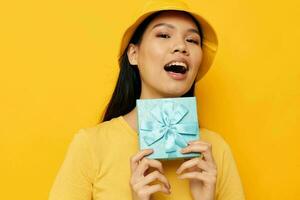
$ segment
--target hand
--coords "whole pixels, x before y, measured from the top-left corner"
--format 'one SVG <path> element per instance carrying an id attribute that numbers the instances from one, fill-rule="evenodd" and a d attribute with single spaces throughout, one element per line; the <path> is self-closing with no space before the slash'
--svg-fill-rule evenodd
<path id="1" fill-rule="evenodd" d="M 191 192 L 194 200 L 213 200 L 215 197 L 215 189 L 217 177 L 217 170 L 215 162 L 212 155 L 212 149 L 211 144 L 198 140 L 189 142 L 189 145 L 181 150 L 182 153 L 197 152 L 201 153 L 200 157 L 190 159 L 187 161 L 181 164 L 181 166 L 177 169 L 176 173 L 180 175 L 179 178 L 182 179 L 189 179 L 189 183 Z"/>
<path id="2" fill-rule="evenodd" d="M 147 149 L 139 152 L 135 155 L 131 157 L 131 175 L 130 184 L 133 196 L 133 200 L 149 200 L 152 194 L 156 192 L 160 191 L 167 194 L 170 194 L 170 185 L 167 179 L 163 174 L 163 170 L 161 162 L 153 159 L 149 159 L 143 156 L 150 155 L 153 151 L 152 149 Z M 159 183 L 150 185 L 151 181 L 152 182 L 157 180 L 163 183 L 161 184 Z M 150 167 L 158 169 L 148 173 L 147 172 Z"/>

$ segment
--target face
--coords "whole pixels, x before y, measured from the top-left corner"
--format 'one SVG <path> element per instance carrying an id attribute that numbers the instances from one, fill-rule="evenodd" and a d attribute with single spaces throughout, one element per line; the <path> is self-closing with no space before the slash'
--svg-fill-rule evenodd
<path id="1" fill-rule="evenodd" d="M 141 95 L 140 99 L 147 98 L 155 98 L 178 97 L 186 93 L 191 87 L 196 77 L 202 58 L 202 51 L 200 43 L 201 39 L 196 25 L 190 16 L 184 13 L 176 11 L 165 11 L 154 18 L 149 24 L 143 34 L 141 42 L 138 45 L 130 44 L 127 53 L 129 61 L 132 65 L 137 65 L 139 70 L 142 84 Z M 177 69 L 187 69 L 186 73 L 178 73 Z"/>

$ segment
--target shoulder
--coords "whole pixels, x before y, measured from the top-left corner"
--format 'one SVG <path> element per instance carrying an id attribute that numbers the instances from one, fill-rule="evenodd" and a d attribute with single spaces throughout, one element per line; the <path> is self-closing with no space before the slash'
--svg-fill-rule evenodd
<path id="1" fill-rule="evenodd" d="M 223 165 L 224 159 L 226 160 L 226 158 L 232 154 L 230 146 L 224 138 L 217 132 L 204 128 L 200 128 L 200 139 L 205 142 L 210 143 L 212 147 L 212 153 L 214 158 L 218 165 Z"/>
<path id="2" fill-rule="evenodd" d="M 212 151 L 213 157 L 217 166 L 218 174 L 217 179 L 217 183 L 216 192 L 219 199 L 245 199 L 244 194 L 243 188 L 236 163 L 230 146 L 220 134 L 211 130 L 206 129 L 201 127 L 200 131 L 202 134 L 200 139 L 212 145 Z"/>
<path id="3" fill-rule="evenodd" d="M 99 123 L 99 124 L 79 129 L 77 133 L 78 137 L 80 137 L 84 138 L 90 142 L 91 143 L 102 141 L 103 141 L 102 139 L 106 138 L 111 134 L 117 132 L 118 132 L 119 127 L 118 126 L 117 118 L 116 118 L 111 119 L 111 120 Z"/>
<path id="4" fill-rule="evenodd" d="M 200 134 L 201 140 L 205 141 L 206 142 L 213 144 L 211 145 L 213 146 L 224 149 L 227 148 L 229 148 L 229 146 L 226 140 L 218 133 L 214 131 L 204 128 L 200 128 Z"/>
<path id="5" fill-rule="evenodd" d="M 105 151 L 106 153 L 108 148 L 112 144 L 118 132 L 118 123 L 115 117 L 109 121 L 102 122 L 98 124 L 93 126 L 85 127 L 78 129 L 73 138 L 71 145 L 71 149 L 74 149 L 75 153 L 73 153 L 82 157 L 90 157 L 93 161 L 95 165 L 99 165 L 100 161 L 104 159 L 105 155 Z"/>
<path id="6" fill-rule="evenodd" d="M 98 155 L 99 154 L 103 154 L 103 152 L 105 152 L 113 146 L 117 145 L 122 141 L 126 141 L 130 140 L 130 141 L 134 139 L 133 135 L 128 131 L 127 130 L 122 123 L 121 119 L 118 117 L 112 119 L 108 121 L 102 122 L 96 125 L 88 127 L 81 128 L 77 133 L 77 136 L 74 136 L 79 138 L 88 145 L 91 149 L 93 151 Z"/>

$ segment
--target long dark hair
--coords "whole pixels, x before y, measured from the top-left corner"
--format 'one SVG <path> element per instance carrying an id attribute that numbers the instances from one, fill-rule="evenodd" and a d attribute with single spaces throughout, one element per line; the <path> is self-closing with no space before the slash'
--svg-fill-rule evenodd
<path id="1" fill-rule="evenodd" d="M 128 45 L 122 56 L 118 60 L 120 68 L 118 79 L 113 93 L 109 103 L 108 104 L 105 111 L 102 116 L 102 122 L 111 120 L 112 119 L 128 113 L 135 108 L 136 104 L 136 99 L 139 99 L 141 94 L 141 81 L 139 71 L 136 66 L 130 64 L 127 55 L 127 53 Z M 142 36 L 148 25 L 153 19 L 163 11 L 159 11 L 147 17 L 138 27 L 134 33 L 129 43 L 138 44 L 141 42 Z M 191 15 L 188 12 L 180 11 L 188 14 L 192 18 L 196 25 L 199 31 L 201 39 L 201 48 L 202 46 L 202 41 L 203 35 L 201 27 L 197 20 Z M 194 97 L 195 80 L 188 92 L 180 97 Z"/>

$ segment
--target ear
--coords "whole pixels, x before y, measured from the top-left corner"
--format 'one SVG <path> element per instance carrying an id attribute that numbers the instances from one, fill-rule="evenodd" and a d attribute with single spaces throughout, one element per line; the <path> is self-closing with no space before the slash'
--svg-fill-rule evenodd
<path id="1" fill-rule="evenodd" d="M 137 65 L 138 50 L 138 46 L 131 43 L 130 42 L 127 52 L 127 54 L 129 62 L 132 65 Z"/>

